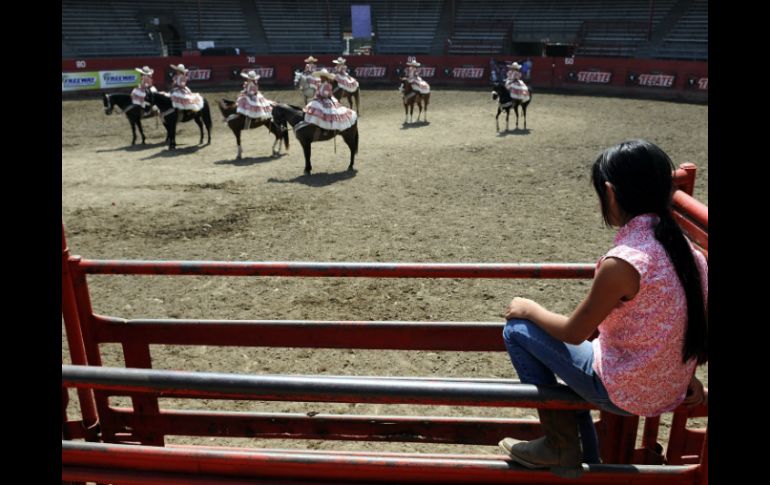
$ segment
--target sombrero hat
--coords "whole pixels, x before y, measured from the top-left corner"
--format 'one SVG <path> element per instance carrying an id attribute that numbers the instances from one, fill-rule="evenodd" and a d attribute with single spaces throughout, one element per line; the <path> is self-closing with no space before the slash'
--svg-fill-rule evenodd
<path id="1" fill-rule="evenodd" d="M 421 65 L 420 63 L 415 60 L 414 60 L 407 62 L 406 65 L 416 67 L 420 67 Z"/>
<path id="2" fill-rule="evenodd" d="M 509 69 L 520 69 L 521 67 L 521 65 L 516 62 L 513 62 L 509 67 Z"/>
<path id="3" fill-rule="evenodd" d="M 171 68 L 179 72 L 186 73 L 190 71 L 183 65 L 185 64 L 180 64 L 178 65 L 170 65 Z"/>
<path id="4" fill-rule="evenodd" d="M 336 59 L 332 61 L 335 64 L 342 65 L 346 64 L 346 60 L 340 56 Z"/>
<path id="5" fill-rule="evenodd" d="M 242 77 L 249 80 L 256 81 L 262 76 L 258 75 L 257 75 L 255 71 L 252 70 L 247 73 L 243 73 L 242 71 L 241 75 Z"/>
<path id="6" fill-rule="evenodd" d="M 142 68 L 135 68 L 136 71 L 144 75 L 148 75 L 149 76 L 153 75 L 154 71 L 154 70 L 147 66 L 143 66 Z"/>
<path id="7" fill-rule="evenodd" d="M 314 58 L 312 55 L 310 56 L 304 60 L 304 62 L 309 63 L 314 63 L 318 62 L 318 59 Z"/>
<path id="8" fill-rule="evenodd" d="M 325 68 L 319 71 L 313 72 L 312 76 L 319 78 L 323 77 L 330 80 L 334 80 L 335 79 L 335 75 L 331 73 L 326 69 Z"/>

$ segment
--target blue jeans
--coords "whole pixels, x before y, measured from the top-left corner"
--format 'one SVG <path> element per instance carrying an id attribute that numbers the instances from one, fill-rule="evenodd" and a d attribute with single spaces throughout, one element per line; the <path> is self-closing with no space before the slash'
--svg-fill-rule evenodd
<path id="1" fill-rule="evenodd" d="M 593 371 L 593 347 L 587 340 L 579 345 L 571 345 L 555 339 L 533 322 L 523 319 L 510 319 L 504 327 L 503 336 L 510 358 L 521 382 L 539 385 L 557 385 L 556 374 L 560 377 L 566 384 L 587 401 L 606 411 L 627 416 L 631 414 L 619 408 L 610 401 L 607 391 L 600 379 Z M 591 415 L 589 410 L 579 410 L 577 414 L 583 450 L 583 462 L 588 463 L 600 463 L 598 439 Z"/>

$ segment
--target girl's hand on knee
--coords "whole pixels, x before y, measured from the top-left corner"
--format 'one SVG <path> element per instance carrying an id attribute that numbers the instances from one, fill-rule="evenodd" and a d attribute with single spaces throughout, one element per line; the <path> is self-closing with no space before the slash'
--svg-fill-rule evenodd
<path id="1" fill-rule="evenodd" d="M 537 303 L 531 300 L 524 298 L 514 297 L 507 307 L 504 316 L 506 320 L 514 318 L 525 319 L 531 320 L 535 309 L 538 305 Z"/>

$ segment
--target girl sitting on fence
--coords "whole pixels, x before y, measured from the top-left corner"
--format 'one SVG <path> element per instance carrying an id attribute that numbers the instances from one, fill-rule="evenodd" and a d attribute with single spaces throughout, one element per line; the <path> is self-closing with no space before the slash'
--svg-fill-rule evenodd
<path id="1" fill-rule="evenodd" d="M 605 224 L 619 228 L 612 248 L 598 261 L 592 288 L 570 317 L 554 314 L 530 299 L 513 298 L 505 312 L 504 341 L 521 382 L 540 385 L 555 385 L 557 375 L 579 395 L 603 410 L 622 415 L 656 416 L 673 410 L 683 403 L 689 406 L 700 405 L 704 399 L 703 387 L 695 376 L 695 366 L 707 362 L 707 263 L 704 256 L 689 243 L 671 215 L 673 163 L 660 148 L 643 140 L 631 140 L 606 149 L 593 164 L 592 181 L 599 198 Z M 596 432 L 589 410 L 574 411 L 538 409 L 544 437 L 524 443 L 505 437 L 499 445 L 515 461 L 529 468 L 554 468 L 577 474 L 581 463 L 600 463 Z M 599 328 L 599 336 L 591 342 L 586 340 Z"/>

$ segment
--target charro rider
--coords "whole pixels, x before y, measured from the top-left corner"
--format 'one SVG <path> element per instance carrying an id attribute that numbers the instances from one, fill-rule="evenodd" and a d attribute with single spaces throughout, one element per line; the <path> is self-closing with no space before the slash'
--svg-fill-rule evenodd
<path id="1" fill-rule="evenodd" d="M 514 61 L 509 67 L 505 82 L 505 86 L 508 90 L 513 98 L 523 101 L 528 101 L 530 97 L 529 89 L 522 80 L 521 66 Z"/>
<path id="2" fill-rule="evenodd" d="M 313 88 L 316 92 L 320 85 L 320 81 L 319 78 L 313 76 L 313 73 L 317 71 L 316 63 L 319 61 L 317 59 L 311 55 L 303 61 L 306 63 L 303 73 L 305 77 L 309 86 Z"/>
<path id="3" fill-rule="evenodd" d="M 313 76 L 320 81 L 320 85 L 313 100 L 310 101 L 304 109 L 305 113 L 305 122 L 316 125 L 327 130 L 337 130 L 342 131 L 350 127 L 356 122 L 357 116 L 356 112 L 340 104 L 337 99 L 333 96 L 331 83 L 335 78 L 334 74 L 330 73 L 325 69 L 313 73 Z"/>
<path id="4" fill-rule="evenodd" d="M 418 68 L 422 65 L 414 59 L 406 63 L 405 76 L 412 86 L 413 90 L 422 94 L 426 94 L 430 92 L 430 85 L 422 79 L 418 74 Z"/>
<path id="5" fill-rule="evenodd" d="M 187 86 L 187 82 L 189 78 L 189 70 L 182 64 L 177 65 L 171 65 L 171 68 L 177 72 L 173 77 L 172 82 L 172 87 L 170 93 L 173 107 L 182 110 L 189 110 L 196 112 L 202 109 L 204 105 L 204 101 L 201 95 L 197 93 L 193 93 Z"/>
<path id="6" fill-rule="evenodd" d="M 240 113 L 250 119 L 264 120 L 272 118 L 272 110 L 274 103 L 266 99 L 259 91 L 258 81 L 260 77 L 256 72 L 252 70 L 247 73 L 241 73 L 241 76 L 246 79 L 244 84 L 244 88 L 237 99 L 237 113 Z M 246 123 L 250 122 L 247 118 Z"/>
<path id="7" fill-rule="evenodd" d="M 335 80 L 338 85 L 338 89 L 342 89 L 353 94 L 359 87 L 358 81 L 349 74 L 346 64 L 346 60 L 339 56 L 337 59 L 332 61 L 335 65 Z"/>
<path id="8" fill-rule="evenodd" d="M 131 93 L 131 97 L 132 105 L 136 105 L 144 109 L 145 115 L 150 114 L 152 106 L 146 100 L 147 91 L 152 89 L 154 90 L 152 77 L 154 70 L 147 66 L 143 66 L 142 68 L 135 68 L 136 71 L 142 74 L 140 82 L 140 85 L 133 89 Z"/>

